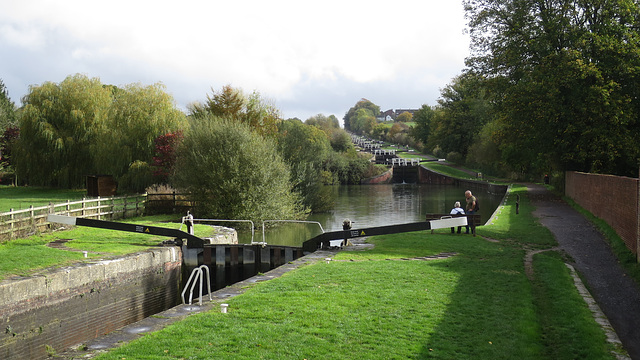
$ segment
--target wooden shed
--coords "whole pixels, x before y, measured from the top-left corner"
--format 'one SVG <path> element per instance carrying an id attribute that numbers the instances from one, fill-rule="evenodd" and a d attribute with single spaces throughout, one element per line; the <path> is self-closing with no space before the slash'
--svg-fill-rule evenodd
<path id="1" fill-rule="evenodd" d="M 108 175 L 88 175 L 86 187 L 87 187 L 87 196 L 97 197 L 98 196 L 112 196 L 116 194 L 117 186 L 115 181 L 112 176 Z"/>

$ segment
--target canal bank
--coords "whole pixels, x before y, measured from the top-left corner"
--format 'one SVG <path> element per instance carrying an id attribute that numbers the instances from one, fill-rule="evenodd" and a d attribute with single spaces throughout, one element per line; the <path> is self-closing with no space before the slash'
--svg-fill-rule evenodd
<path id="1" fill-rule="evenodd" d="M 74 346 L 69 350 L 57 355 L 56 358 L 68 360 L 79 359 L 90 359 L 101 353 L 117 347 L 134 340 L 146 334 L 160 330 L 171 324 L 184 319 L 190 315 L 217 309 L 227 300 L 243 293 L 254 284 L 279 277 L 286 273 L 301 267 L 330 259 L 339 250 L 319 250 L 277 268 L 215 291 L 211 295 L 213 301 L 209 301 L 208 296 L 203 297 L 202 305 L 199 304 L 198 299 L 194 299 L 193 304 L 181 304 L 116 330 L 108 334 Z M 365 243 L 364 239 L 353 239 L 354 246 L 348 250 L 356 251 L 370 248 L 369 244 Z"/>

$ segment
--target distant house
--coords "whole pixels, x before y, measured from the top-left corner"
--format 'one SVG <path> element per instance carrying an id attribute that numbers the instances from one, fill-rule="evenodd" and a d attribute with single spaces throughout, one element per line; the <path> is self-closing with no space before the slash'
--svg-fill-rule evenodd
<path id="1" fill-rule="evenodd" d="M 382 121 L 394 121 L 396 116 L 394 111 L 393 109 L 389 109 L 389 110 L 382 112 L 381 111 L 380 117 Z"/>
<path id="2" fill-rule="evenodd" d="M 413 115 L 419 110 L 417 109 L 390 109 L 380 113 L 380 115 L 376 118 L 380 121 L 395 121 L 399 115 L 405 112 L 409 112 Z"/>

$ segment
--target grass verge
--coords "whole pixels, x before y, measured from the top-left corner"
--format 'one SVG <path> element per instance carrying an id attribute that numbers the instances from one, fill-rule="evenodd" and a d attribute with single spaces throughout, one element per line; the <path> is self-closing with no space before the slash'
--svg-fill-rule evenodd
<path id="1" fill-rule="evenodd" d="M 456 178 L 461 179 L 477 180 L 477 178 L 471 175 L 463 170 L 455 168 L 449 165 L 436 162 L 428 162 L 421 164 L 429 169 L 448 176 Z"/>
<path id="2" fill-rule="evenodd" d="M 11 240 L 0 244 L 0 280 L 13 275 L 25 276 L 49 267 L 56 267 L 65 266 L 86 260 L 81 251 L 88 251 L 87 259 L 100 258 L 107 256 L 117 256 L 142 251 L 160 244 L 166 237 L 85 227 L 74 227 L 73 229 L 31 236 L 30 238 Z M 149 216 L 126 221 L 130 223 L 173 228 L 179 228 L 181 224 L 166 222 L 170 220 L 175 220 L 175 216 Z M 213 227 L 198 224 L 194 227 L 197 236 L 204 237 L 213 235 Z M 68 249 L 79 251 L 72 251 L 51 247 L 46 245 L 57 240 L 67 240 L 64 245 Z"/>
<path id="3" fill-rule="evenodd" d="M 565 290 L 572 288 L 574 283 L 569 271 L 559 253 L 552 251 L 534 255 L 533 261 L 536 277 L 534 284 L 534 294 L 536 309 L 539 321 L 543 330 L 542 339 L 544 347 L 544 358 L 549 359 L 603 359 L 610 355 L 611 345 L 607 343 L 605 335 L 599 327 L 593 326 L 594 321 L 593 316 L 582 297 L 576 292 Z"/>

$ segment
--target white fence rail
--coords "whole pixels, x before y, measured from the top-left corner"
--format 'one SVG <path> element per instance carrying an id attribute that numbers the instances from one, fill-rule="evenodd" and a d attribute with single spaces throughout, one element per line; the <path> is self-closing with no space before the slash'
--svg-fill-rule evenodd
<path id="1" fill-rule="evenodd" d="M 143 215 L 147 194 L 141 195 L 113 197 L 102 197 L 72 201 L 68 200 L 64 203 L 50 204 L 46 206 L 35 207 L 31 206 L 27 209 L 21 210 L 12 210 L 0 214 L 0 240 L 4 241 L 50 230 L 54 225 L 47 222 L 47 215 L 52 214 L 64 215 L 84 218 L 105 219 L 110 220 Z"/>

